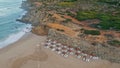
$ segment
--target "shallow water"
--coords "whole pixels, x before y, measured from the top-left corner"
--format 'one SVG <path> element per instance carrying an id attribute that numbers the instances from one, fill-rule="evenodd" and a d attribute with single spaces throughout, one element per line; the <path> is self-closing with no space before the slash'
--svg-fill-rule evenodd
<path id="1" fill-rule="evenodd" d="M 23 0 L 0 0 L 0 47 L 3 47 L 18 40 L 19 39 L 24 35 L 26 31 L 29 31 L 29 28 L 28 30 L 25 28 L 28 28 L 26 27 L 31 28 L 31 25 L 29 24 L 19 23 L 21 22 L 16 21 L 16 19 L 20 18 L 22 15 L 26 13 L 27 12 L 20 8 L 21 6 L 21 4 Z"/>

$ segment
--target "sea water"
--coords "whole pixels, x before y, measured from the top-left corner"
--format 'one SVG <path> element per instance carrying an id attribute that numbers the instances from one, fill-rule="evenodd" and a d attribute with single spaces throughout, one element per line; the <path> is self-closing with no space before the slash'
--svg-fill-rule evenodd
<path id="1" fill-rule="evenodd" d="M 21 18 L 21 16 L 25 14 L 27 12 L 25 11 L 24 10 L 20 8 L 23 0 L 0 0 L 0 48 L 4 47 L 10 44 L 15 42 L 21 38 L 25 33 L 30 31 L 31 25 L 30 24 L 26 24 L 16 21 L 16 19 Z"/>

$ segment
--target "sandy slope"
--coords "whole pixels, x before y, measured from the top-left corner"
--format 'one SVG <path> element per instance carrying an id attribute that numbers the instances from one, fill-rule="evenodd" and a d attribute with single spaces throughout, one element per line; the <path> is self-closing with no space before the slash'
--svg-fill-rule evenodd
<path id="1" fill-rule="evenodd" d="M 58 55 L 54 52 L 53 52 L 49 49 L 45 49 L 41 44 L 46 38 L 44 35 L 44 37 L 42 36 L 37 36 L 33 34 L 29 33 L 26 35 L 21 39 L 17 42 L 11 45 L 0 50 L 0 68 L 120 68 L 120 64 L 111 63 L 107 61 L 103 60 L 97 60 L 89 62 L 84 62 L 75 58 L 75 57 L 70 56 L 69 58 L 64 58 Z M 38 44 L 39 44 L 41 45 L 39 47 Z"/>

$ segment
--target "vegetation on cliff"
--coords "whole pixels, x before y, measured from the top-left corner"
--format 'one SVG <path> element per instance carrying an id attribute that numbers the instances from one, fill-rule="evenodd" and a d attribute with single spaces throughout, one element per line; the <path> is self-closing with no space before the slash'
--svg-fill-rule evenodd
<path id="1" fill-rule="evenodd" d="M 77 19 L 81 21 L 82 20 L 99 19 L 100 21 L 100 23 L 95 25 L 95 27 L 102 29 L 109 30 L 109 29 L 116 30 L 120 30 L 120 9 L 119 11 L 120 7 L 120 1 L 118 0 L 76 0 L 72 1 L 70 0 L 66 0 L 65 2 L 65 0 L 61 3 L 69 3 L 71 4 L 63 4 L 63 6 L 67 6 L 68 5 L 68 6 L 72 5 L 70 6 L 74 5 L 76 7 L 71 7 L 71 9 L 68 13 L 67 11 L 68 15 L 69 15 L 76 18 Z M 74 10 L 77 14 L 75 15 L 71 13 L 71 11 L 74 12 Z M 74 3 L 76 4 L 73 4 Z"/>
<path id="2" fill-rule="evenodd" d="M 112 40 L 107 42 L 112 46 L 120 47 L 120 41 L 116 40 Z"/>
<path id="3" fill-rule="evenodd" d="M 104 13 L 93 11 L 80 11 L 78 12 L 77 13 L 76 18 L 81 21 L 82 20 L 95 19 L 99 19 L 100 21 L 100 22 L 98 25 L 97 23 L 95 27 L 97 27 L 103 29 L 111 29 L 120 30 L 120 17 L 119 19 L 120 15 L 113 15 L 109 13 Z"/>
<path id="4" fill-rule="evenodd" d="M 112 49 L 109 48 L 113 48 L 111 46 L 115 46 L 114 47 L 112 50 L 115 54 L 115 56 L 118 56 L 115 48 L 120 47 L 120 41 L 117 41 L 120 39 L 118 34 L 115 33 L 119 33 L 120 27 L 120 1 L 118 0 L 27 0 L 30 4 L 30 9 L 29 11 L 23 19 L 24 22 L 30 22 L 35 26 L 32 31 L 34 33 L 40 35 L 47 35 L 50 28 L 44 29 L 46 28 L 42 26 L 46 26 L 46 24 L 51 23 L 55 24 L 55 23 L 63 25 L 70 28 L 71 30 L 76 32 L 75 36 L 77 36 L 77 40 L 79 38 L 86 40 L 85 42 L 89 41 L 91 43 L 97 43 L 96 46 L 100 44 L 100 46 L 101 44 L 100 49 L 97 50 L 101 53 L 95 53 L 106 59 L 107 59 L 111 61 L 118 62 L 120 62 L 115 58 L 117 57 L 113 57 L 112 53 L 103 53 L 105 52 L 109 52 L 107 51 Z M 58 33 L 58 38 L 59 36 L 64 43 L 65 37 L 61 38 L 61 37 Z M 65 30 L 61 29 L 55 29 L 58 31 L 65 32 Z M 95 24 L 93 20 L 97 20 L 97 24 L 95 21 Z M 109 37 L 108 36 L 113 36 L 111 37 L 107 38 Z M 78 38 L 78 34 L 79 32 L 79 36 Z M 71 31 L 66 30 L 69 32 Z M 101 45 L 102 43 L 104 46 Z M 104 49 L 101 51 L 99 50 Z M 80 30 L 83 29 L 85 30 Z M 50 33 L 53 34 L 55 33 Z M 106 34 L 107 36 L 105 36 Z M 54 38 L 56 38 L 55 36 Z M 69 40 L 68 42 L 70 42 Z M 112 45 L 110 46 L 108 45 Z M 95 52 L 97 52 L 96 50 Z M 81 44 L 81 41 L 80 42 Z M 108 57 L 109 56 L 111 57 Z"/>
<path id="5" fill-rule="evenodd" d="M 96 30 L 84 30 L 84 34 L 96 35 L 100 35 L 100 31 Z"/>

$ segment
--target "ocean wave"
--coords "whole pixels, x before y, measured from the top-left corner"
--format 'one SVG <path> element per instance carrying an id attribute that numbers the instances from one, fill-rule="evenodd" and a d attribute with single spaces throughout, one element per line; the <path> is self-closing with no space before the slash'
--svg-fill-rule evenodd
<path id="1" fill-rule="evenodd" d="M 25 35 L 26 32 L 30 32 L 32 27 L 30 24 L 28 24 L 23 28 L 20 29 L 22 30 L 17 33 L 13 34 L 12 34 L 5 39 L 6 40 L 0 41 L 0 48 L 6 47 L 8 45 L 13 43 L 17 41 L 24 35 Z"/>

